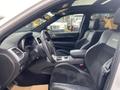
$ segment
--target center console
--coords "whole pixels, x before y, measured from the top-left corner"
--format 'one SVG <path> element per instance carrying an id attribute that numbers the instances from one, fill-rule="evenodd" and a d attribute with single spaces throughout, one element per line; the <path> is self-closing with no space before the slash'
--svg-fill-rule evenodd
<path id="1" fill-rule="evenodd" d="M 75 64 L 79 64 L 77 63 L 83 64 L 84 59 L 82 58 L 74 58 L 70 56 L 53 56 L 54 59 L 57 64 L 62 63 L 66 63 Z"/>
<path id="2" fill-rule="evenodd" d="M 52 55 L 52 56 L 56 63 L 64 63 L 77 64 L 83 64 L 84 62 L 84 57 L 86 53 L 86 50 L 72 50 L 71 49 L 70 54 L 69 56 L 58 56 Z"/>

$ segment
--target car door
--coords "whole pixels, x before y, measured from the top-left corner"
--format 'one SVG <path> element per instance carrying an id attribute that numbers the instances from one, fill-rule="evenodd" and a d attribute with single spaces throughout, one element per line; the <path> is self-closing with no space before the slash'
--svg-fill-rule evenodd
<path id="1" fill-rule="evenodd" d="M 60 19 L 53 23 L 49 26 L 48 25 L 49 31 L 50 35 L 51 33 L 52 39 L 56 49 L 60 49 L 69 51 L 70 50 L 74 48 L 76 41 L 78 38 L 80 30 L 81 23 L 83 19 L 83 14 L 74 14 L 76 15 L 71 15 L 60 18 Z"/>

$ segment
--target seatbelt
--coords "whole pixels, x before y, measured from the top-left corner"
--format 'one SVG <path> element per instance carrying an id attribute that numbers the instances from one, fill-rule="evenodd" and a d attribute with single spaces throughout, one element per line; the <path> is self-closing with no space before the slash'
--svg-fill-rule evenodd
<path id="1" fill-rule="evenodd" d="M 110 69 L 112 64 L 113 58 L 112 58 L 106 62 L 105 63 L 102 67 L 101 70 L 100 77 L 99 78 L 98 85 L 100 89 L 98 90 L 103 90 L 107 77 L 109 74 L 111 70 L 112 69 Z"/>

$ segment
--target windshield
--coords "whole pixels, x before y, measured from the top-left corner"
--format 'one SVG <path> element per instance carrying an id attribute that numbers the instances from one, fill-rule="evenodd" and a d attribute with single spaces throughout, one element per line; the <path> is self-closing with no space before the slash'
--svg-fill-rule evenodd
<path id="1" fill-rule="evenodd" d="M 46 20 L 42 18 L 39 18 L 35 20 L 23 27 L 16 31 L 18 32 L 22 32 L 31 31 L 35 29 L 35 28 L 39 26 L 43 23 L 47 21 Z"/>
<path id="2" fill-rule="evenodd" d="M 43 0 L 1 0 L 0 3 L 0 27 L 2 25 L 17 15 L 24 11 L 28 8 L 41 1 Z"/>

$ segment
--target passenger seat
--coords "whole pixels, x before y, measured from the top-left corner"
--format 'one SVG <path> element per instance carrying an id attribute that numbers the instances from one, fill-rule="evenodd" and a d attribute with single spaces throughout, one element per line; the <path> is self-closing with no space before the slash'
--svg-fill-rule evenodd
<path id="1" fill-rule="evenodd" d="M 95 20 L 91 20 L 90 22 L 89 29 L 91 30 L 86 31 L 86 32 L 83 37 L 82 39 L 76 41 L 76 43 L 74 47 L 74 49 L 82 49 L 87 50 L 88 49 L 93 45 L 97 43 L 101 36 L 101 34 L 105 31 L 103 30 L 98 30 L 99 26 L 99 20 L 97 19 Z M 62 56 L 66 55 L 70 55 L 70 52 L 68 51 L 59 49 L 58 51 L 57 49 L 57 55 Z"/>

